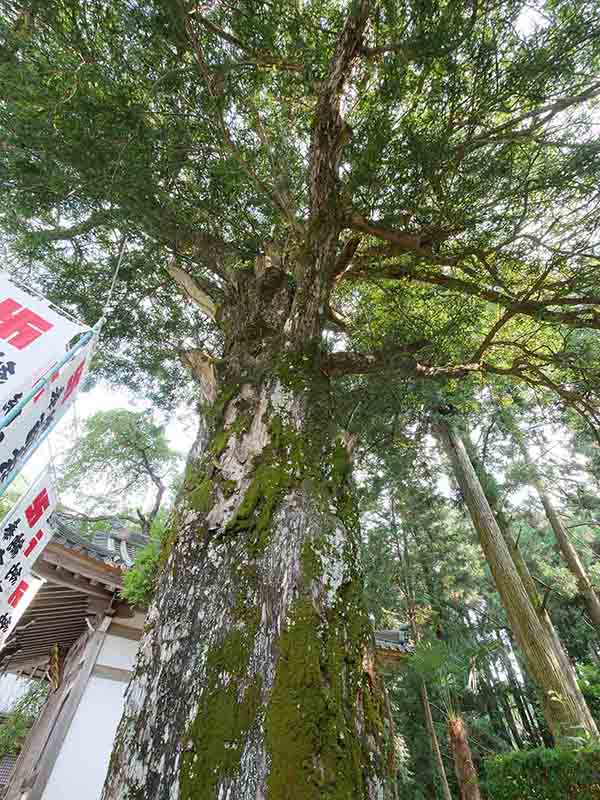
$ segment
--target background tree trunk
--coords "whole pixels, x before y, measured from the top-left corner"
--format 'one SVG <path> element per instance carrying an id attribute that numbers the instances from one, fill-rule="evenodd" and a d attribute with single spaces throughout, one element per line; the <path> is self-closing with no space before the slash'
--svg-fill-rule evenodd
<path id="1" fill-rule="evenodd" d="M 468 458 L 474 470 L 484 496 L 487 501 L 510 553 L 515 567 L 531 603 L 536 610 L 538 617 L 554 643 L 555 653 L 563 665 L 563 673 L 565 678 L 571 685 L 573 691 L 576 695 L 580 693 L 575 674 L 568 655 L 563 647 L 557 632 L 540 595 L 533 577 L 516 541 L 512 535 L 510 523 L 501 506 L 498 487 L 494 477 L 487 472 L 481 462 L 477 459 L 475 451 L 468 436 L 464 438 L 460 436 L 460 441 L 464 447 Z"/>
<path id="2" fill-rule="evenodd" d="M 444 416 L 438 414 L 434 429 L 451 462 L 454 474 L 468 508 L 514 634 L 524 656 L 530 673 L 542 691 L 544 712 L 554 737 L 580 735 L 583 731 L 596 734 L 597 730 L 566 656 L 561 650 L 560 645 L 540 619 L 523 583 L 461 439 Z"/>
<path id="3" fill-rule="evenodd" d="M 295 372 L 293 388 L 274 377 L 222 388 L 190 455 L 184 486 L 177 501 L 164 554 L 164 565 L 149 613 L 103 793 L 103 800 L 200 800 L 250 800 L 387 799 L 396 797 L 395 767 L 391 732 L 382 685 L 375 669 L 372 631 L 362 601 L 362 580 L 358 563 L 357 519 L 350 494 L 350 467 L 344 446 L 332 436 L 327 388 L 310 393 Z"/>
<path id="4" fill-rule="evenodd" d="M 401 566 L 401 582 L 406 600 L 409 620 L 413 641 L 415 645 L 420 641 L 420 633 L 416 618 L 416 604 L 411 561 L 410 562 L 406 525 L 401 526 L 402 544 L 401 547 L 399 529 L 396 518 L 394 499 L 392 495 L 391 508 L 391 525 L 395 540 L 398 561 Z M 453 800 L 447 776 L 439 741 L 435 727 L 427 687 L 425 681 L 420 680 L 420 693 L 425 720 L 431 748 L 435 761 L 442 789 L 444 800 Z M 430 571 L 421 563 L 424 576 L 432 597 L 435 596 Z"/>
<path id="5" fill-rule="evenodd" d="M 508 420 L 508 426 L 528 468 L 530 480 L 537 493 L 556 539 L 559 548 L 569 570 L 575 578 L 580 592 L 584 600 L 588 613 L 596 630 L 600 635 L 600 600 L 594 589 L 583 564 L 569 537 L 568 532 L 556 510 L 553 503 L 544 486 L 538 470 L 531 458 L 525 441 L 521 431 L 513 420 Z M 503 418 L 507 419 L 508 415 L 506 413 Z"/>

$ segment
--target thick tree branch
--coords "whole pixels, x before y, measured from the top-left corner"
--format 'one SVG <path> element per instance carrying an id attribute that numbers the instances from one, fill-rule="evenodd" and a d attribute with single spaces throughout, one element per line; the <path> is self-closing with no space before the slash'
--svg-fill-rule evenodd
<path id="1" fill-rule="evenodd" d="M 447 230 L 434 226 L 429 226 L 418 232 L 399 231 L 367 219 L 359 213 L 354 212 L 346 221 L 346 225 L 350 228 L 390 243 L 392 245 L 391 252 L 397 255 L 400 252 L 411 252 L 424 257 L 432 257 L 434 250 L 434 245 L 439 245 L 458 232 L 457 230 Z"/>
<path id="2" fill-rule="evenodd" d="M 525 300 L 513 297 L 497 290 L 486 287 L 440 272 L 405 263 L 387 263 L 380 266 L 376 264 L 366 268 L 352 267 L 341 276 L 342 280 L 369 279 L 384 279 L 393 280 L 410 279 L 422 283 L 436 285 L 444 289 L 475 297 L 489 302 L 496 303 L 515 314 L 522 314 L 544 321 L 560 323 L 572 327 L 582 327 L 600 329 L 600 314 L 592 307 L 600 305 L 600 297 L 559 297 L 555 296 L 541 300 Z M 564 311 L 552 310 L 551 306 L 576 306 L 585 306 L 585 311 Z"/>
<path id="3" fill-rule="evenodd" d="M 432 254 L 431 241 L 427 244 L 423 243 L 424 234 L 399 231 L 382 226 L 375 222 L 368 220 L 358 213 L 353 213 L 346 223 L 350 228 L 361 232 L 390 243 L 400 250 L 412 252 L 425 256 Z M 394 249 L 392 252 L 397 255 L 398 250 Z"/>
<path id="4" fill-rule="evenodd" d="M 352 237 L 346 241 L 337 259 L 333 274 L 333 278 L 341 274 L 347 269 L 355 255 L 361 241 L 361 237 Z"/>
<path id="5" fill-rule="evenodd" d="M 339 331 L 345 332 L 348 328 L 348 321 L 346 320 L 329 304 L 326 310 L 326 315 L 325 317 L 327 326 Z"/>
<path id="6" fill-rule="evenodd" d="M 429 342 L 417 342 L 404 348 L 393 351 L 377 351 L 368 354 L 342 351 L 329 354 L 322 362 L 321 367 L 322 371 L 330 377 L 340 377 L 348 375 L 366 374 L 391 371 L 408 377 L 428 379 L 435 379 L 463 377 L 471 373 L 483 371 L 481 363 L 467 363 L 458 365 L 434 366 L 421 363 L 410 354 L 416 352 L 426 346 Z"/>
<path id="7" fill-rule="evenodd" d="M 360 54 L 363 36 L 371 9 L 371 0 L 353 0 L 326 77 L 315 110 L 310 156 L 310 200 L 312 241 L 317 243 L 330 236 L 332 226 L 336 241 L 343 211 L 339 199 L 340 188 L 339 173 L 341 154 L 347 138 L 347 127 L 341 115 L 342 96 L 353 65 Z"/>
<path id="8" fill-rule="evenodd" d="M 225 264 L 226 259 L 240 256 L 239 250 L 235 246 L 189 222 L 183 222 L 174 211 L 167 206 L 155 204 L 149 209 L 145 209 L 144 215 L 139 221 L 140 228 L 144 231 L 146 235 L 167 245 L 176 253 L 200 263 L 221 279 L 225 280 L 229 278 Z"/>

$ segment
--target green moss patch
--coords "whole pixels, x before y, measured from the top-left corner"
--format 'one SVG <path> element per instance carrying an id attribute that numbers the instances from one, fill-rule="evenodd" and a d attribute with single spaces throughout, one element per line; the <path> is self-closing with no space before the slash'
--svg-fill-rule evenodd
<path id="1" fill-rule="evenodd" d="M 201 705 L 196 718 L 186 735 L 180 770 L 180 800 L 214 800 L 216 788 L 221 781 L 234 775 L 239 768 L 241 756 L 250 728 L 255 722 L 261 706 L 262 680 L 259 675 L 253 679 L 242 693 L 239 687 L 243 685 L 256 630 L 255 626 L 251 626 L 246 630 L 232 630 L 223 643 L 209 652 L 207 659 L 208 686 L 202 694 Z"/>
<path id="2" fill-rule="evenodd" d="M 344 800 L 365 797 L 365 779 L 384 770 L 383 765 L 373 763 L 371 753 L 385 749 L 382 740 L 386 726 L 386 714 L 382 695 L 373 687 L 363 669 L 363 649 L 369 637 L 368 621 L 362 605 L 359 581 L 349 581 L 340 589 L 337 602 L 324 619 L 314 606 L 309 592 L 295 602 L 289 623 L 280 638 L 280 653 L 274 686 L 268 702 L 265 721 L 266 739 L 271 758 L 271 768 L 268 780 L 268 797 L 273 800 Z M 319 561 L 309 544 L 302 563 L 309 568 L 316 568 Z"/>

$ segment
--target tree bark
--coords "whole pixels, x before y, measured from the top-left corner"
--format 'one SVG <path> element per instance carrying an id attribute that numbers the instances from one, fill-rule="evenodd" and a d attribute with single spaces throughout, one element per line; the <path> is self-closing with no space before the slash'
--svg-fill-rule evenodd
<path id="1" fill-rule="evenodd" d="M 228 352 L 240 376 L 254 363 L 255 374 L 222 387 L 206 416 L 188 462 L 185 481 L 172 517 L 157 590 L 149 612 L 102 796 L 104 800 L 316 800 L 320 799 L 393 800 L 396 796 L 393 738 L 382 684 L 375 670 L 374 640 L 362 597 L 362 579 L 358 558 L 357 518 L 352 500 L 349 456 L 333 428 L 327 381 L 309 360 L 276 351 L 241 349 L 241 331 Z M 274 318 L 265 311 L 262 318 L 274 325 L 285 319 L 284 311 Z M 247 329 L 252 321 L 238 311 L 239 323 Z"/>
<path id="2" fill-rule="evenodd" d="M 563 646 L 547 610 L 538 592 L 536 584 L 517 543 L 512 534 L 509 522 L 500 504 L 497 483 L 478 460 L 476 454 L 468 436 L 464 439 L 460 438 L 475 472 L 481 488 L 499 528 L 519 576 L 532 605 L 537 611 L 539 619 L 546 629 L 550 638 L 553 640 L 556 654 L 563 665 L 563 673 L 566 680 L 570 682 L 575 693 L 579 693 L 579 689 L 569 656 Z M 548 739 L 547 732 L 543 734 Z"/>
<path id="3" fill-rule="evenodd" d="M 526 661 L 529 672 L 541 690 L 544 713 L 555 739 L 579 735 L 584 731 L 596 735 L 597 728 L 578 686 L 571 666 L 558 641 L 543 623 L 524 585 L 468 455 L 462 440 L 443 415 L 437 415 L 434 429 L 451 462 L 455 477 L 464 497 L 514 634 Z"/>
<path id="4" fill-rule="evenodd" d="M 461 794 L 461 800 L 481 800 L 477 771 L 474 765 L 468 739 L 467 729 L 462 717 L 454 717 L 449 720 L 448 727 L 449 738 L 454 758 L 455 770 Z"/>
<path id="5" fill-rule="evenodd" d="M 580 592 L 584 600 L 588 613 L 597 633 L 600 634 L 600 600 L 594 589 L 583 564 L 569 537 L 568 532 L 558 514 L 550 497 L 546 491 L 537 468 L 531 458 L 522 433 L 514 421 L 510 419 L 509 428 L 525 462 L 528 468 L 531 483 L 536 491 L 544 509 L 546 516 L 554 534 L 559 548 L 569 570 L 575 578 Z"/>

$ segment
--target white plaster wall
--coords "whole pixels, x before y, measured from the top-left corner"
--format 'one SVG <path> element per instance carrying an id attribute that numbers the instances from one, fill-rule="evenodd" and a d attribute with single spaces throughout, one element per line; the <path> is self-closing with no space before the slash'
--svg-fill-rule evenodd
<path id="1" fill-rule="evenodd" d="M 113 741 L 124 704 L 125 683 L 91 676 L 42 796 L 42 800 L 99 800 L 112 748 Z M 120 647 L 124 642 L 137 646 L 136 642 L 119 639 Z"/>
<path id="2" fill-rule="evenodd" d="M 96 663 L 99 665 L 108 666 L 115 668 L 129 670 L 133 668 L 136 655 L 140 642 L 112 635 L 109 633 L 106 637 L 101 649 Z"/>

